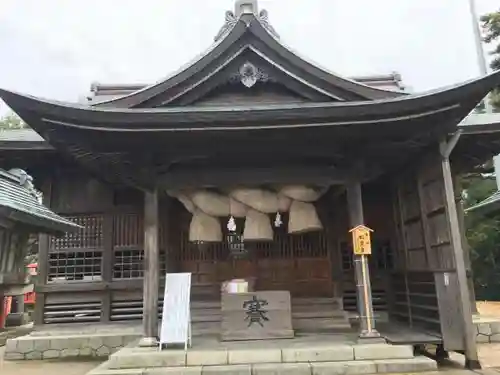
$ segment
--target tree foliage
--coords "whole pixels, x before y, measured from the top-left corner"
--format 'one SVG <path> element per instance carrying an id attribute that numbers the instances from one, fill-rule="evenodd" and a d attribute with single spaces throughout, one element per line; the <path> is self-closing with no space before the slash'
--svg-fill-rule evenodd
<path id="1" fill-rule="evenodd" d="M 500 215 L 493 217 L 485 217 L 472 211 L 465 216 L 466 235 L 470 249 L 472 266 L 474 277 L 474 281 L 477 299 L 484 300 L 500 300 L 500 252 L 498 251 L 500 244 Z M 463 177 L 462 184 L 464 191 L 463 195 L 465 208 L 471 207 L 487 198 L 497 191 L 497 186 L 495 177 L 490 174 L 474 173 Z"/>
<path id="2" fill-rule="evenodd" d="M 493 59 L 490 65 L 493 70 L 500 70 L 500 8 L 498 11 L 487 14 L 481 17 L 481 21 L 483 29 L 484 35 L 484 41 L 488 44 L 492 45 L 493 49 L 491 53 L 493 55 Z M 491 103 L 495 110 L 500 112 L 500 89 L 497 88 L 491 95 Z"/>
<path id="3" fill-rule="evenodd" d="M 500 300 L 500 215 L 485 217 L 473 211 L 468 213 L 465 218 L 466 234 L 471 253 L 471 258 L 476 294 L 477 299 L 490 300 Z M 494 169 L 491 161 L 462 177 L 464 207 L 469 208 L 484 200 L 497 191 L 497 185 L 495 177 L 492 173 Z M 491 65 L 492 70 L 500 70 L 500 10 L 482 16 L 481 20 L 484 36 L 484 41 L 488 44 L 493 46 L 492 52 L 493 58 Z M 490 96 L 491 103 L 495 111 L 500 111 L 500 90 L 496 89 Z M 480 113 L 484 112 L 484 103 L 475 110 Z"/>
<path id="4" fill-rule="evenodd" d="M 1 118 L 0 119 L 0 131 L 4 130 L 19 129 L 25 128 L 27 127 L 25 123 L 18 116 L 13 113 L 10 113 L 5 116 Z"/>

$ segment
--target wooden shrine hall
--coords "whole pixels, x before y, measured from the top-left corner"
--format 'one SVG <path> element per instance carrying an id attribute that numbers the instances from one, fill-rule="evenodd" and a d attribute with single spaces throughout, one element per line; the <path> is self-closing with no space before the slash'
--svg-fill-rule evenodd
<path id="1" fill-rule="evenodd" d="M 350 79 L 333 74 L 303 58 L 282 43 L 267 14 L 255 1 L 236 1 L 235 12 L 226 12 L 226 21 L 209 50 L 187 66 L 152 85 L 95 85 L 88 103 L 57 102 L 1 89 L 0 96 L 39 136 L 0 142 L 0 162 L 25 169 L 43 184 L 45 203 L 54 211 L 85 227 L 77 233 L 40 243 L 36 315 L 36 324 L 144 320 L 144 342 L 156 342 L 165 273 L 190 272 L 192 309 L 193 329 L 219 325 L 221 321 L 198 318 L 210 307 L 220 309 L 221 287 L 226 280 L 249 279 L 255 291 L 287 290 L 291 293 L 294 330 L 335 329 L 339 311 L 351 311 L 361 338 L 378 337 L 376 316 L 387 311 L 390 322 L 436 335 L 447 350 L 464 352 L 470 364 L 478 361 L 475 340 L 472 330 L 471 303 L 467 282 L 468 266 L 464 243 L 458 176 L 500 152 L 500 130 L 461 123 L 493 88 L 500 86 L 500 72 L 446 88 L 419 94 L 406 94 L 397 76 Z M 372 254 L 366 268 L 353 253 L 349 229 L 363 224 L 372 229 Z"/>

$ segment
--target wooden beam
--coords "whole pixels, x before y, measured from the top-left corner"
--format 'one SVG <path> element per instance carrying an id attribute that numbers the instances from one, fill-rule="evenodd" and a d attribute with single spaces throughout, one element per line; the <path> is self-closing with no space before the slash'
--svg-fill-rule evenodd
<path id="1" fill-rule="evenodd" d="M 107 283 L 111 283 L 113 275 L 114 252 L 113 239 L 113 191 L 110 189 L 109 199 L 106 212 L 104 213 L 103 226 L 103 241 L 102 264 L 102 280 Z M 110 321 L 111 315 L 111 300 L 112 298 L 110 290 L 106 290 L 102 296 L 101 303 L 102 301 L 101 316 L 101 322 L 106 323 Z"/>
<path id="2" fill-rule="evenodd" d="M 158 190 L 151 192 L 145 192 L 144 229 L 145 233 L 144 242 L 144 275 L 143 280 L 144 284 L 143 291 L 143 338 L 140 343 L 141 346 L 156 346 L 158 333 L 158 308 L 159 286 L 159 235 Z"/>
<path id="3" fill-rule="evenodd" d="M 38 265 L 36 281 L 36 288 L 46 286 L 48 279 L 49 254 L 50 248 L 50 236 L 46 234 L 39 234 L 38 253 Z M 34 315 L 34 321 L 35 325 L 40 325 L 44 324 L 45 293 L 37 293 Z M 52 199 L 53 177 L 47 177 L 42 186 L 43 200 L 43 204 L 49 208 L 51 208 Z"/>
<path id="4" fill-rule="evenodd" d="M 449 157 L 454 145 L 458 139 L 459 133 L 457 137 L 453 137 L 450 142 L 442 141 L 440 144 L 441 164 L 444 182 L 444 189 L 446 210 L 451 234 L 451 242 L 455 259 L 460 301 L 460 306 L 463 322 L 465 354 L 467 368 L 474 369 L 481 368 L 478 356 L 475 331 L 472 320 L 472 310 L 467 281 L 464 252 L 463 247 L 453 185 L 453 179 Z"/>
<path id="5" fill-rule="evenodd" d="M 406 303 L 407 305 L 408 319 L 410 327 L 414 326 L 412 317 L 410 296 L 408 276 L 409 264 L 409 260 L 408 241 L 405 235 L 405 222 L 403 212 L 402 201 L 401 184 L 401 180 L 399 180 L 397 185 L 395 188 L 396 202 L 395 206 L 396 214 L 395 212 L 396 219 L 399 223 L 399 230 L 397 231 L 399 236 L 400 242 L 403 247 L 404 261 L 404 271 L 403 269 L 405 284 Z"/>
<path id="6" fill-rule="evenodd" d="M 351 169 L 339 169 L 332 167 L 315 167 L 310 167 L 242 168 L 207 168 L 187 169 L 169 172 L 159 178 L 159 186 L 165 189 L 179 189 L 238 185 L 271 184 L 292 184 L 296 183 L 322 185 L 327 186 L 341 184 L 345 184 L 352 175 Z M 362 181 L 367 181 L 376 175 L 374 169 L 360 177 Z"/>

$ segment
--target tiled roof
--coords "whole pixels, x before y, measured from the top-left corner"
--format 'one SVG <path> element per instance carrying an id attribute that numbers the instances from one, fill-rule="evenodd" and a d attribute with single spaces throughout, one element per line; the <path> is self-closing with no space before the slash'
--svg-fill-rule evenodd
<path id="1" fill-rule="evenodd" d="M 46 142 L 41 136 L 31 129 L 27 128 L 25 129 L 18 129 L 0 130 L 0 141 L 25 142 Z"/>
<path id="2" fill-rule="evenodd" d="M 34 193 L 24 185 L 21 184 L 21 178 L 0 168 L 0 209 L 6 212 L 9 219 L 37 228 L 40 232 L 60 234 L 81 228 L 80 226 L 56 214 L 39 202 Z"/>
<path id="3" fill-rule="evenodd" d="M 473 212 L 486 215 L 490 214 L 494 214 L 496 212 L 500 212 L 500 191 L 497 191 L 489 197 L 475 205 L 467 209 L 466 212 Z"/>

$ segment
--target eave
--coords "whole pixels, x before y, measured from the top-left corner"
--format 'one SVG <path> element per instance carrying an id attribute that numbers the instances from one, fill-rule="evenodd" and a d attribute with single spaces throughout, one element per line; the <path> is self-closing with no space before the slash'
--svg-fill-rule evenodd
<path id="1" fill-rule="evenodd" d="M 214 44 L 205 52 L 188 64 L 159 82 L 124 96 L 94 103 L 95 107 L 143 108 L 167 106 L 182 92 L 193 90 L 210 74 L 209 72 L 224 64 L 225 58 L 234 55 L 234 50 L 249 47 L 259 50 L 264 54 L 275 56 L 269 60 L 280 60 L 289 67 L 281 67 L 289 73 L 293 70 L 301 72 L 300 79 L 315 85 L 330 96 L 342 100 L 372 100 L 399 97 L 406 94 L 401 92 L 376 88 L 339 76 L 324 69 L 300 56 L 269 32 L 253 14 L 243 14 L 227 34 Z"/>
<path id="2" fill-rule="evenodd" d="M 26 116 L 56 127 L 104 131 L 129 132 L 177 132 L 258 130 L 282 128 L 298 128 L 394 122 L 402 122 L 410 118 L 430 116 L 437 113 L 454 112 L 453 120 L 458 120 L 457 125 L 484 97 L 488 92 L 500 85 L 500 72 L 494 72 L 489 75 L 447 88 L 424 93 L 407 95 L 403 97 L 359 102 L 294 103 L 290 104 L 239 106 L 199 106 L 146 109 L 132 109 L 89 107 L 84 105 L 46 100 L 5 90 L 0 90 L 0 97 L 15 111 L 22 117 Z M 35 123 L 32 127 L 37 131 Z"/>
<path id="3" fill-rule="evenodd" d="M 28 124 L 58 150 L 73 157 L 102 175 L 104 170 L 113 170 L 132 184 L 146 188 L 161 180 L 173 181 L 180 176 L 188 176 L 209 166 L 215 166 L 228 171 L 227 158 L 234 159 L 237 167 L 252 160 L 258 165 L 268 164 L 272 154 L 280 154 L 283 160 L 295 159 L 297 170 L 318 166 L 323 169 L 317 175 L 332 176 L 332 165 L 349 170 L 352 166 L 345 163 L 362 160 L 380 163 L 372 165 L 373 169 L 387 170 L 458 129 L 458 124 L 470 113 L 489 91 L 500 85 L 500 71 L 487 76 L 433 92 L 409 95 L 397 98 L 357 102 L 304 103 L 229 107 L 225 106 L 200 106 L 141 109 L 103 108 L 44 100 L 0 89 L 0 97 Z M 276 163 L 272 168 L 282 168 L 284 164 Z M 289 176 L 299 176 L 291 170 Z M 172 175 L 174 166 L 177 172 Z"/>
<path id="4" fill-rule="evenodd" d="M 21 185 L 19 179 L 7 172 L 0 170 L 0 216 L 17 224 L 25 227 L 32 231 L 51 234 L 60 235 L 70 231 L 74 231 L 82 228 L 82 227 L 56 214 L 42 204 L 38 202 L 37 198 L 25 187 Z"/>

